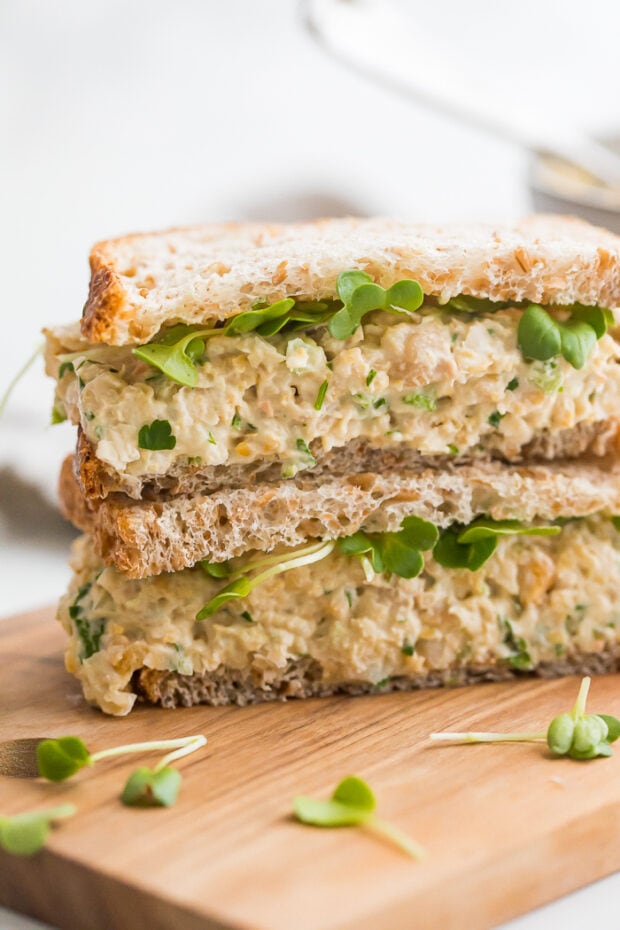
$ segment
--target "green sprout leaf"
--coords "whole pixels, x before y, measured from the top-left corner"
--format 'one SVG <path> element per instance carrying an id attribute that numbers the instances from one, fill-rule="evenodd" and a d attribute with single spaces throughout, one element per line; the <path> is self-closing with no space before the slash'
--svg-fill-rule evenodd
<path id="1" fill-rule="evenodd" d="M 241 313 L 232 318 L 224 329 L 225 334 L 231 336 L 256 331 L 264 335 L 272 335 L 277 332 L 285 325 L 289 312 L 295 305 L 295 299 L 288 298 L 263 308 L 256 308 Z"/>
<path id="2" fill-rule="evenodd" d="M 335 827 L 357 825 L 367 820 L 376 807 L 376 800 L 372 791 L 365 781 L 354 776 L 349 776 L 339 783 L 330 800 L 322 801 L 303 796 L 294 799 L 294 809 L 296 817 L 303 823 L 326 827 Z"/>
<path id="3" fill-rule="evenodd" d="M 596 331 L 590 325 L 584 322 L 571 321 L 559 325 L 561 338 L 561 349 L 563 357 L 577 370 L 582 369 L 597 341 Z"/>
<path id="4" fill-rule="evenodd" d="M 130 776 L 126 783 L 121 796 L 121 802 L 127 806 L 148 807 L 160 806 L 170 807 L 175 804 L 182 781 L 182 776 L 178 770 L 170 766 L 166 766 L 161 768 L 151 769 L 147 767 L 138 767 Z"/>
<path id="5" fill-rule="evenodd" d="M 39 772 L 42 777 L 54 782 L 60 782 L 69 778 L 81 769 L 93 764 L 92 756 L 82 740 L 78 737 L 69 736 L 56 739 L 45 739 L 38 744 L 36 753 Z"/>
<path id="6" fill-rule="evenodd" d="M 337 293 L 343 305 L 332 317 L 329 323 L 330 334 L 337 339 L 347 339 L 356 331 L 366 314 L 379 309 L 395 312 L 414 312 L 423 304 L 424 296 L 421 287 L 417 281 L 407 280 L 397 282 L 387 290 L 374 283 L 368 274 L 358 270 L 342 272 L 337 279 Z"/>
<path id="7" fill-rule="evenodd" d="M 75 814 L 76 808 L 71 804 L 65 804 L 47 810 L 24 813 L 10 817 L 0 816 L 0 847 L 10 854 L 18 856 L 31 856 L 43 848 L 47 840 L 52 824 L 60 820 L 68 818 Z"/>
<path id="8" fill-rule="evenodd" d="M 459 568 L 476 571 L 494 554 L 499 537 L 518 535 L 539 536 L 556 535 L 561 532 L 561 526 L 526 526 L 515 520 L 496 521 L 481 516 L 466 527 L 454 525 L 443 531 L 433 551 L 434 560 L 446 568 Z"/>
<path id="9" fill-rule="evenodd" d="M 206 574 L 211 577 L 220 579 L 229 577 L 232 572 L 232 569 L 228 561 L 219 563 L 211 563 L 205 560 L 200 562 L 201 567 Z"/>
<path id="10" fill-rule="evenodd" d="M 571 307 L 571 319 L 577 321 L 587 323 L 595 332 L 597 340 L 607 333 L 608 327 L 615 325 L 614 315 L 612 311 L 606 308 L 594 306 L 584 306 L 580 304 L 576 304 Z"/>
<path id="11" fill-rule="evenodd" d="M 535 304 L 530 304 L 520 317 L 517 334 L 518 345 L 524 357 L 528 359 L 547 360 L 561 353 L 561 336 L 557 323 L 543 307 Z"/>
<path id="12" fill-rule="evenodd" d="M 150 425 L 146 424 L 141 427 L 138 436 L 138 447 L 142 449 L 154 451 L 169 450 L 175 449 L 177 438 L 173 435 L 169 421 L 165 420 L 154 420 Z"/>
<path id="13" fill-rule="evenodd" d="M 204 337 L 213 334 L 214 330 L 203 330 L 183 324 L 179 324 L 174 326 L 154 342 L 139 347 L 133 350 L 133 354 L 138 358 L 156 368 L 172 381 L 184 386 L 195 387 L 198 382 L 198 370 L 196 364 L 203 354 L 205 349 Z"/>
<path id="14" fill-rule="evenodd" d="M 216 595 L 200 610 L 196 616 L 196 621 L 201 621 L 210 617 L 214 614 L 225 604 L 229 601 L 247 597 L 253 588 L 252 581 L 247 577 L 244 576 L 233 581 L 224 588 Z"/>
<path id="15" fill-rule="evenodd" d="M 345 554 L 368 558 L 373 570 L 378 573 L 387 572 L 406 578 L 416 577 L 421 571 L 424 563 L 420 553 L 432 548 L 438 540 L 439 535 L 435 526 L 431 523 L 415 516 L 410 516 L 403 519 L 400 531 L 375 534 L 369 534 L 361 531 L 338 540 L 338 549 Z"/>
<path id="16" fill-rule="evenodd" d="M 477 571 L 493 554 L 497 546 L 497 538 L 488 538 L 472 543 L 462 543 L 458 541 L 462 528 L 456 527 L 450 527 L 442 531 L 438 541 L 433 550 L 433 558 L 439 564 L 447 568 L 466 569 L 470 571 Z"/>
<path id="17" fill-rule="evenodd" d="M 599 714 L 598 716 L 604 721 L 608 729 L 606 740 L 610 743 L 615 742 L 620 736 L 620 719 L 611 715 Z"/>
<path id="18" fill-rule="evenodd" d="M 509 742 L 545 742 L 554 755 L 585 761 L 600 757 L 609 757 L 614 753 L 611 745 L 620 735 L 620 719 L 606 715 L 586 714 L 587 697 L 591 681 L 590 677 L 583 677 L 573 711 L 562 713 L 554 717 L 545 733 L 541 733 L 443 732 L 431 734 L 431 741 L 442 741 L 476 743 Z"/>
<path id="19" fill-rule="evenodd" d="M 424 857 L 425 852 L 418 844 L 396 827 L 380 819 L 375 815 L 376 801 L 374 794 L 368 784 L 356 776 L 349 776 L 339 783 L 329 800 L 323 801 L 300 795 L 294 799 L 293 805 L 294 815 L 301 823 L 326 828 L 333 828 L 359 826 L 391 843 L 407 855 L 418 860 Z"/>
<path id="20" fill-rule="evenodd" d="M 555 319 L 541 306 L 531 303 L 521 316 L 518 328 L 518 344 L 525 358 L 545 361 L 561 354 L 569 364 L 576 369 L 580 369 L 584 366 L 598 339 L 604 335 L 608 326 L 614 323 L 613 313 L 606 308 L 594 307 L 586 307 L 579 304 L 572 306 L 569 319 L 564 323 Z"/>
<path id="21" fill-rule="evenodd" d="M 496 521 L 489 518 L 481 517 L 475 520 L 464 530 L 460 534 L 458 538 L 459 542 L 467 544 L 490 538 L 519 535 L 534 536 L 554 536 L 561 533 L 561 526 L 552 525 L 532 526 L 526 526 L 516 520 L 508 520 Z"/>
<path id="22" fill-rule="evenodd" d="M 385 307 L 396 311 L 403 310 L 410 313 L 417 311 L 422 306 L 424 299 L 424 294 L 420 284 L 414 280 L 403 280 L 396 283 L 386 290 Z"/>

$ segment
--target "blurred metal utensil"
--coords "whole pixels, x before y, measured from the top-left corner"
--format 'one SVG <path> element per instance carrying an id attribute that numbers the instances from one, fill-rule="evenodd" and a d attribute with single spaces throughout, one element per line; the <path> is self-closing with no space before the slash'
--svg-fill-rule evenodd
<path id="1" fill-rule="evenodd" d="M 0 775 L 12 777 L 33 778 L 38 777 L 39 773 L 36 752 L 38 744 L 44 737 L 36 738 L 22 738 L 0 742 Z"/>
<path id="2" fill-rule="evenodd" d="M 302 13 L 306 25 L 321 44 L 348 65 L 408 96 L 412 96 L 463 120 L 519 145 L 540 156 L 551 156 L 576 166 L 601 184 L 620 188 L 620 156 L 576 129 L 552 122 L 547 115 L 538 117 L 515 100 L 508 106 L 505 99 L 494 98 L 492 88 L 478 87 L 465 76 L 463 68 L 452 68 L 449 54 L 430 37 L 423 36 L 419 28 L 402 16 L 389 0 L 303 0 Z"/>

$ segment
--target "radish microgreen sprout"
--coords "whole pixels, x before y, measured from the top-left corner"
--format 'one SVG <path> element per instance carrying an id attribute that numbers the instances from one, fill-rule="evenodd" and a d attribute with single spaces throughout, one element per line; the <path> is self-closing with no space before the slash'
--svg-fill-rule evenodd
<path id="1" fill-rule="evenodd" d="M 30 856 L 39 851 L 46 843 L 52 824 L 75 815 L 76 810 L 75 806 L 71 804 L 65 804 L 41 811 L 27 812 L 11 816 L 0 816 L 0 847 L 10 854 L 20 856 Z"/>
<path id="2" fill-rule="evenodd" d="M 120 798 L 126 805 L 153 806 L 171 806 L 176 799 L 181 782 L 181 775 L 169 764 L 205 746 L 208 741 L 203 734 L 175 739 L 128 744 L 92 753 L 80 738 L 71 736 L 42 740 L 37 747 L 37 758 L 39 773 L 48 780 L 56 782 L 65 781 L 86 766 L 92 766 L 98 762 L 128 754 L 151 752 L 167 752 L 165 756 L 153 769 L 139 768 L 131 775 Z"/>
<path id="3" fill-rule="evenodd" d="M 611 744 L 620 737 L 620 719 L 610 715 L 586 713 L 586 703 L 591 681 L 590 677 L 583 677 L 577 699 L 572 710 L 561 714 L 553 718 L 546 732 L 525 732 L 505 733 L 483 732 L 440 732 L 431 734 L 430 739 L 436 742 L 489 743 L 508 742 L 546 742 L 548 747 L 554 755 L 565 756 L 578 760 L 588 760 L 599 757 L 609 757 L 613 752 Z"/>
<path id="4" fill-rule="evenodd" d="M 425 850 L 416 842 L 398 828 L 375 815 L 376 798 L 368 784 L 357 776 L 349 776 L 339 783 L 329 800 L 318 800 L 305 796 L 299 796 L 294 799 L 293 805 L 295 817 L 304 824 L 322 827 L 358 826 L 391 843 L 407 855 L 417 860 L 424 858 Z"/>

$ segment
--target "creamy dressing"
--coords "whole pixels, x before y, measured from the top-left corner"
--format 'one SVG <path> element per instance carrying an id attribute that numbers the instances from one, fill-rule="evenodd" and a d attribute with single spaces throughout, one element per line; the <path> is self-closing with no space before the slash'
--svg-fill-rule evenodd
<path id="1" fill-rule="evenodd" d="M 368 582 L 358 560 L 335 552 L 320 562 L 292 570 L 258 585 L 246 599 L 230 602 L 210 619 L 196 624 L 196 613 L 224 584 L 207 577 L 200 567 L 142 580 L 131 580 L 111 568 L 103 568 L 86 536 L 76 542 L 73 557 L 74 579 L 60 606 L 59 618 L 69 636 L 66 654 L 67 668 L 81 680 L 87 699 L 111 714 L 128 714 L 136 699 L 131 690 L 131 675 L 142 667 L 201 675 L 222 667 L 262 671 L 284 669 L 289 662 L 308 656 L 321 664 L 324 682 L 359 682 L 375 684 L 390 676 L 423 674 L 478 664 L 517 664 L 517 668 L 560 660 L 573 652 L 599 652 L 619 639 L 620 535 L 609 519 L 597 517 L 567 522 L 559 536 L 502 538 L 494 555 L 476 572 L 443 568 L 427 553 L 424 572 L 415 580 L 379 575 Z M 98 650 L 86 659 L 84 642 L 69 611 L 83 585 L 90 585 L 79 600 L 79 619 L 98 633 Z"/>
<path id="2" fill-rule="evenodd" d="M 93 355 L 75 358 L 75 372 L 65 371 L 57 386 L 57 399 L 74 422 L 80 424 L 100 460 L 119 473 L 131 476 L 161 475 L 187 465 L 249 464 L 263 458 L 281 462 L 283 478 L 313 465 L 315 455 L 360 438 L 386 450 L 404 444 L 426 455 L 472 453 L 482 446 L 512 458 L 543 430 L 553 432 L 606 419 L 616 413 L 620 403 L 620 346 L 609 333 L 599 339 L 583 370 L 575 370 L 562 357 L 546 362 L 526 362 L 517 346 L 517 327 L 521 312 L 515 308 L 468 316 L 427 309 L 404 321 L 390 314 L 376 313 L 346 341 L 334 340 L 325 327 L 294 335 L 213 337 L 206 342 L 206 361 L 200 366 L 197 388 L 181 387 L 134 357 L 129 348 L 95 347 Z M 150 451 L 138 448 L 139 429 L 155 420 L 168 420 L 177 443 L 172 450 Z M 74 329 L 54 333 L 66 351 L 89 351 Z M 48 367 L 56 374 L 60 366 L 59 351 Z"/>

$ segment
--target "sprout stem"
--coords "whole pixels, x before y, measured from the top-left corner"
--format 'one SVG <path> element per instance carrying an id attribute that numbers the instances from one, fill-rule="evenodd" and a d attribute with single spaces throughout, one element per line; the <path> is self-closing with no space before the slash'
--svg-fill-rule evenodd
<path id="1" fill-rule="evenodd" d="M 207 743 L 206 737 L 202 735 L 197 735 L 175 739 L 128 744 L 101 751 L 91 755 L 91 762 L 95 763 L 102 760 L 126 754 L 172 750 L 156 767 L 157 770 L 174 760 L 197 750 Z"/>
<path id="2" fill-rule="evenodd" d="M 406 833 L 390 823 L 373 815 L 361 822 L 360 826 L 375 835 L 387 841 L 398 848 L 407 855 L 414 859 L 419 861 L 425 858 L 426 852 L 424 848 L 410 837 Z"/>
<path id="3" fill-rule="evenodd" d="M 537 741 L 546 740 L 546 733 L 531 733 L 533 732 L 511 733 L 473 732 L 437 732 L 430 735 L 431 740 L 437 742 L 443 741 L 475 743 L 488 742 L 508 742 Z"/>
<path id="4" fill-rule="evenodd" d="M 232 581 L 257 569 L 276 564 L 287 566 L 290 561 L 295 561 L 300 558 L 307 555 L 311 555 L 322 550 L 328 544 L 321 541 L 297 550 L 290 556 L 282 554 L 276 554 L 252 561 L 244 565 L 230 574 L 227 580 Z M 330 554 L 326 551 L 325 555 Z"/>
<path id="5" fill-rule="evenodd" d="M 76 808 L 74 804 L 67 803 L 44 811 L 36 812 L 46 816 L 51 821 L 55 821 L 72 817 L 76 812 Z"/>
<path id="6" fill-rule="evenodd" d="M 571 715 L 575 718 L 585 715 L 587 698 L 591 682 L 591 678 L 587 676 L 582 679 L 582 680 L 577 698 Z"/>

